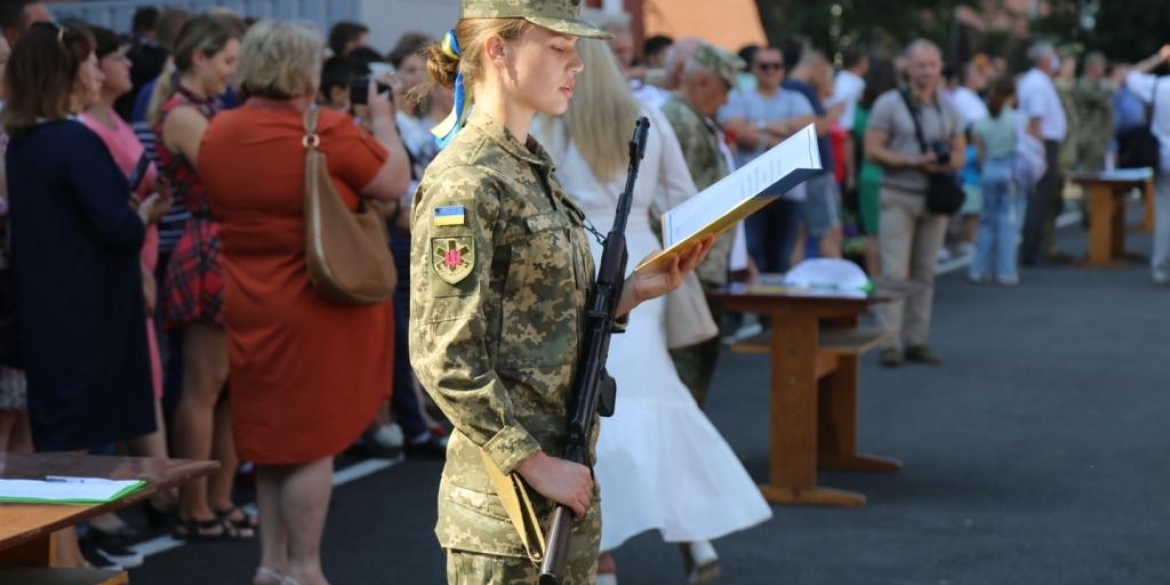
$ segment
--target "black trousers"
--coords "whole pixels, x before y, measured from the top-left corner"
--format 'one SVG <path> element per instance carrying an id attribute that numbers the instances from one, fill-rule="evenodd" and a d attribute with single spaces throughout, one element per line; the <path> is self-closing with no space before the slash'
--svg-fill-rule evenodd
<path id="1" fill-rule="evenodd" d="M 1021 244 L 1019 254 L 1022 263 L 1034 265 L 1039 263 L 1043 257 L 1053 246 L 1056 220 L 1063 208 L 1062 190 L 1063 182 L 1059 167 L 1060 141 L 1044 140 L 1047 169 L 1045 174 L 1036 186 L 1029 191 Z"/>

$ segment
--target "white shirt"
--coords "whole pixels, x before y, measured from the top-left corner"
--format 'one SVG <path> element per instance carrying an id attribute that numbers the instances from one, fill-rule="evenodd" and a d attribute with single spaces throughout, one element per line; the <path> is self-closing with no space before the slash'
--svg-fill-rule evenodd
<path id="1" fill-rule="evenodd" d="M 846 106 L 839 120 L 842 128 L 849 132 L 853 128 L 856 106 L 863 94 L 866 86 L 865 79 L 847 70 L 841 70 L 836 75 L 834 92 L 825 105 L 830 107 L 843 102 Z"/>
<path id="2" fill-rule="evenodd" d="M 1061 102 L 1051 78 L 1040 70 L 1033 68 L 1021 77 L 1017 89 L 1018 109 L 1028 120 L 1041 118 L 1041 135 L 1044 140 L 1063 141 L 1067 134 L 1067 120 Z"/>
<path id="3" fill-rule="evenodd" d="M 669 99 L 671 92 L 647 83 L 637 80 L 630 80 L 629 85 L 635 99 L 640 103 L 655 109 L 660 109 L 663 104 Z"/>
<path id="4" fill-rule="evenodd" d="M 1152 134 L 1160 141 L 1161 170 L 1170 171 L 1170 77 L 1161 77 L 1134 71 L 1127 76 L 1125 82 L 1127 88 L 1145 102 L 1154 104 L 1154 118 L 1151 125 Z M 1153 95 L 1156 85 L 1157 95 Z"/>
<path id="5" fill-rule="evenodd" d="M 976 92 L 964 86 L 961 86 L 946 94 L 962 118 L 964 127 L 968 127 L 980 120 L 989 117 L 989 112 L 986 105 Z"/>

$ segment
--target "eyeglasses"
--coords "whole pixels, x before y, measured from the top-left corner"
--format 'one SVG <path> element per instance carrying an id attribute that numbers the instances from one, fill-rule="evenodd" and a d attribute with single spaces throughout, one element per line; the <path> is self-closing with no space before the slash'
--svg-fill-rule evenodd
<path id="1" fill-rule="evenodd" d="M 785 64 L 781 62 L 761 62 L 756 64 L 757 68 L 765 72 L 770 71 L 780 71 L 785 69 Z"/>

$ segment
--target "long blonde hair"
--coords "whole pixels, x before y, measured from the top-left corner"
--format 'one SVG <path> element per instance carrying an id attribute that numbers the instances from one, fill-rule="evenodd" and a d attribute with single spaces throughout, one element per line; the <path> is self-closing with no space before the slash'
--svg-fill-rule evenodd
<path id="1" fill-rule="evenodd" d="M 576 45 L 585 68 L 575 82 L 575 93 L 563 118 L 571 141 L 589 165 L 595 177 L 602 183 L 619 178 L 627 163 L 629 134 L 641 111 L 641 106 L 634 98 L 612 52 L 604 41 L 583 39 Z"/>

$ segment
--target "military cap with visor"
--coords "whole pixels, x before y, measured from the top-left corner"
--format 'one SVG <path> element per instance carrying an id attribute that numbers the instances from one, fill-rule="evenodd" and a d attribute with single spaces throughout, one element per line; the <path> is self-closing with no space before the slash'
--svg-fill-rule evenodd
<path id="1" fill-rule="evenodd" d="M 460 19 L 483 18 L 519 18 L 554 32 L 570 36 L 597 39 L 607 39 L 613 37 L 608 32 L 580 20 L 581 0 L 462 0 Z"/>

